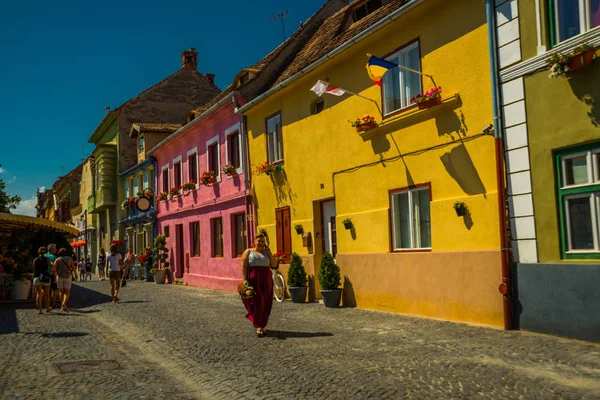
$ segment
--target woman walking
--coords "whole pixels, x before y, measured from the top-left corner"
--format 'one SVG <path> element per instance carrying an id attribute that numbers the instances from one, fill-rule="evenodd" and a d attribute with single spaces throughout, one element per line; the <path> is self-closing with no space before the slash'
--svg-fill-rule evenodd
<path id="1" fill-rule="evenodd" d="M 106 263 L 109 270 L 109 275 L 111 288 L 112 302 L 115 303 L 119 301 L 118 294 L 119 290 L 124 267 L 123 266 L 123 260 L 121 254 L 117 252 L 117 245 L 111 245 L 110 250 L 110 254 L 106 258 Z"/>
<path id="2" fill-rule="evenodd" d="M 106 254 L 104 248 L 101 248 L 99 253 L 97 262 L 99 279 L 101 281 L 105 279 L 105 274 Z"/>
<path id="3" fill-rule="evenodd" d="M 246 308 L 247 312 L 246 318 L 251 321 L 256 329 L 256 333 L 258 337 L 263 337 L 267 335 L 265 330 L 272 307 L 273 299 L 273 283 L 271 271 L 269 267 L 275 267 L 277 262 L 270 250 L 266 244 L 264 235 L 260 234 L 255 237 L 254 242 L 255 248 L 246 250 L 242 256 L 242 278 L 245 284 L 249 284 L 253 288 L 255 293 L 252 298 L 243 298 L 242 300 Z"/>
<path id="4" fill-rule="evenodd" d="M 36 303 L 38 310 L 38 314 L 42 314 L 42 302 L 45 298 L 46 306 L 46 312 L 51 312 L 50 299 L 50 287 L 52 279 L 52 267 L 50 261 L 45 257 L 46 251 L 46 247 L 40 247 L 38 250 L 38 257 L 33 260 L 34 279 L 33 284 L 36 289 Z"/>
<path id="5" fill-rule="evenodd" d="M 77 269 L 71 257 L 69 257 L 66 248 L 61 248 L 58 253 L 58 257 L 54 263 L 54 267 L 58 276 L 57 284 L 61 297 L 61 311 L 67 311 L 67 303 L 70 296 L 71 285 L 73 281 L 77 280 Z"/>

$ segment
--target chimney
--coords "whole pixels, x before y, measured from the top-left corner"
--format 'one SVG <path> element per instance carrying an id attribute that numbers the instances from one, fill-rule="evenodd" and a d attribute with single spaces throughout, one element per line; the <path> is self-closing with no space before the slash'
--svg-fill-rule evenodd
<path id="1" fill-rule="evenodd" d="M 188 69 L 192 69 L 197 70 L 197 57 L 198 53 L 194 50 L 196 49 L 192 47 L 190 50 L 186 50 L 182 51 L 181 55 L 182 57 L 182 68 Z"/>
<path id="2" fill-rule="evenodd" d="M 212 84 L 214 85 L 215 74 L 210 73 L 206 73 L 208 74 L 205 74 L 206 79 Z"/>

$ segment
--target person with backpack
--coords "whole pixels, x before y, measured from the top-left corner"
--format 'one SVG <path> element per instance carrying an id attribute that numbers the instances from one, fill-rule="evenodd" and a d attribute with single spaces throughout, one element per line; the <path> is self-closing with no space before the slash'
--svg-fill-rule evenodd
<path id="1" fill-rule="evenodd" d="M 117 250 L 117 245 L 110 245 L 110 254 L 106 258 L 107 269 L 109 270 L 109 276 L 111 288 L 112 302 L 115 303 L 119 302 L 118 293 L 121 283 L 121 279 L 123 275 L 124 267 L 122 256 Z"/>
<path id="2" fill-rule="evenodd" d="M 54 267 L 58 276 L 57 285 L 61 293 L 61 311 L 67 311 L 67 303 L 70 296 L 71 285 L 73 281 L 77 280 L 77 269 L 71 257 L 69 257 L 66 248 L 61 248 L 58 253 L 58 257 L 54 263 Z"/>
<path id="3" fill-rule="evenodd" d="M 42 314 L 42 305 L 43 299 L 45 299 L 46 305 L 46 312 L 50 312 L 52 308 L 50 305 L 50 296 L 52 277 L 52 266 L 49 260 L 45 255 L 47 250 L 45 246 L 38 249 L 38 257 L 32 261 L 34 276 L 33 284 L 36 289 L 36 303 L 38 311 L 38 314 Z"/>

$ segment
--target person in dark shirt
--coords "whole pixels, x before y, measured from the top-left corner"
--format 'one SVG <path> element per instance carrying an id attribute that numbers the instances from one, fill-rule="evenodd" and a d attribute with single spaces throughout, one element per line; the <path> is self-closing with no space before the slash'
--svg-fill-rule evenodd
<path id="1" fill-rule="evenodd" d="M 34 259 L 32 263 L 34 279 L 33 284 L 36 289 L 36 303 L 38 311 L 38 314 L 42 314 L 42 305 L 43 299 L 45 299 L 46 305 L 46 312 L 51 312 L 50 299 L 50 293 L 51 289 L 50 286 L 52 278 L 52 266 L 48 259 L 44 256 L 46 253 L 46 247 L 40 247 L 38 250 L 38 257 Z"/>

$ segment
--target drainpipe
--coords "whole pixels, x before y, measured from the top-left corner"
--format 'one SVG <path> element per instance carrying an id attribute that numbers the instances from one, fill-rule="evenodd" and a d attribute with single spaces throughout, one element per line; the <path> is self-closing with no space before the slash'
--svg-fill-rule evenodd
<path id="1" fill-rule="evenodd" d="M 250 221 L 254 222 L 254 217 L 252 212 L 252 219 L 247 219 L 250 215 L 250 205 L 248 200 L 249 194 L 248 195 L 250 183 L 248 174 L 251 169 L 249 166 L 249 149 L 247 129 L 247 118 L 243 113 L 241 116 L 241 127 L 243 142 L 244 149 L 243 154 L 244 176 L 244 195 L 245 205 L 246 225 L 245 223 L 246 231 L 246 247 L 249 247 L 251 242 L 250 229 Z"/>
<path id="2" fill-rule="evenodd" d="M 503 125 L 499 76 L 498 53 L 495 9 L 492 0 L 486 0 L 486 8 L 488 31 L 489 50 L 492 91 L 493 112 L 495 125 L 494 129 L 495 147 L 497 188 L 498 194 L 498 212 L 500 231 L 501 263 L 502 263 L 502 281 L 499 286 L 499 290 L 503 297 L 504 323 L 504 329 L 509 330 L 513 328 L 512 313 L 512 289 L 507 219 L 506 200 L 507 202 L 505 180 L 506 182 L 506 173 L 504 164 Z"/>

